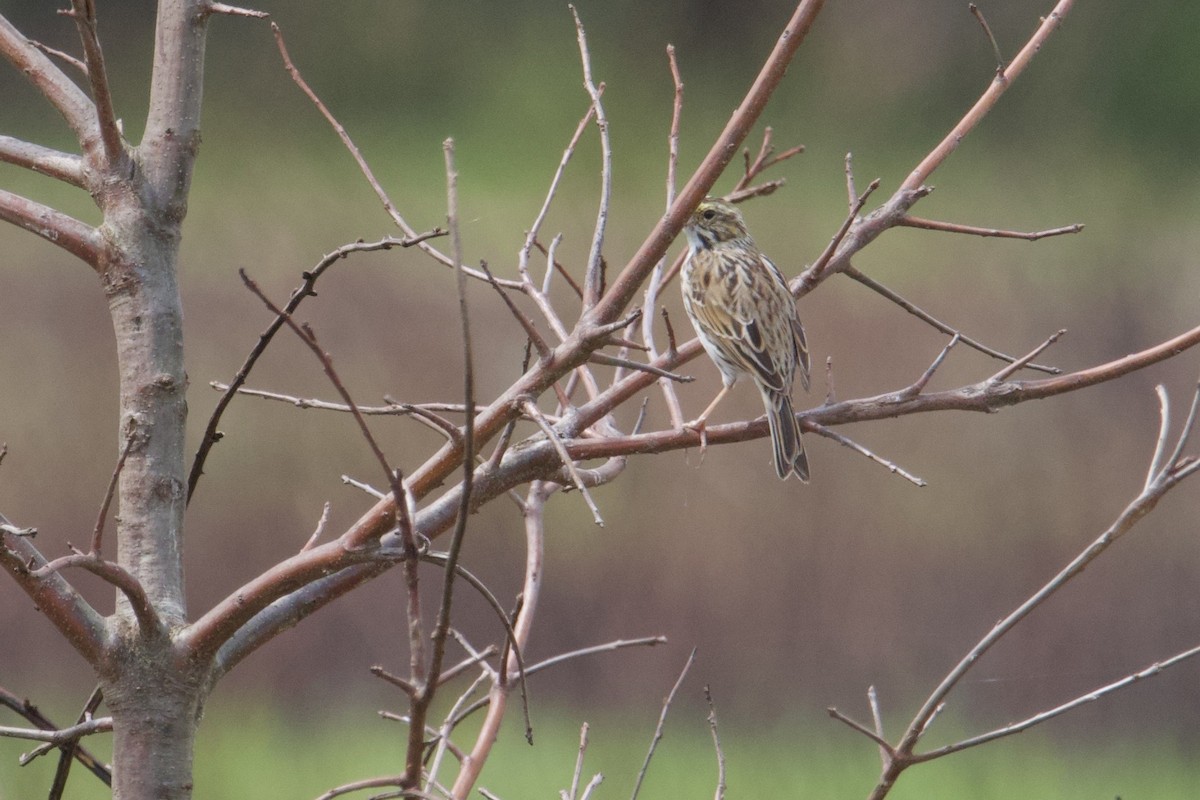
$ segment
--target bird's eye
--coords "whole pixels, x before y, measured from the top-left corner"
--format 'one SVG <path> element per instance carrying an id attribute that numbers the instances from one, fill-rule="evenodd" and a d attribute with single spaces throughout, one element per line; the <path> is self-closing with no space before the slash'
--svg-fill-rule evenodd
<path id="1" fill-rule="evenodd" d="M 702 215 L 704 219 L 710 221 L 715 218 L 716 214 L 715 210 L 710 208 L 705 210 Z"/>

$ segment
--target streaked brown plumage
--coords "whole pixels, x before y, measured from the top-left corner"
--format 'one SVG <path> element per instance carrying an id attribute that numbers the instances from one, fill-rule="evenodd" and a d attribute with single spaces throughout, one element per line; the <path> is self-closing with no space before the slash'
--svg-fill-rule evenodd
<path id="1" fill-rule="evenodd" d="M 705 349 L 722 373 L 723 388 L 711 404 L 689 427 L 702 428 L 709 414 L 742 374 L 748 374 L 760 391 L 768 419 L 777 474 L 783 480 L 793 473 L 802 481 L 808 481 L 809 469 L 790 395 L 797 371 L 806 390 L 809 386 L 810 361 L 805 336 L 794 300 L 780 271 L 758 248 L 748 232 L 741 212 L 729 203 L 709 197 L 699 205 L 685 228 L 690 251 L 682 272 L 681 284 L 685 308 Z"/>

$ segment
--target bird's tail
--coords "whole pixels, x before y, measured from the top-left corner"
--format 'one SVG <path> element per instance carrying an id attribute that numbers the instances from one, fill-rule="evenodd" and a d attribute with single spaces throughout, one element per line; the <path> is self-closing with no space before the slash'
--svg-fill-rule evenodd
<path id="1" fill-rule="evenodd" d="M 775 468 L 780 479 L 785 479 L 794 473 L 802 482 L 809 482 L 809 467 L 801 436 L 801 428 L 795 415 L 790 395 L 783 393 L 763 392 L 763 399 L 767 414 L 773 447 Z"/>

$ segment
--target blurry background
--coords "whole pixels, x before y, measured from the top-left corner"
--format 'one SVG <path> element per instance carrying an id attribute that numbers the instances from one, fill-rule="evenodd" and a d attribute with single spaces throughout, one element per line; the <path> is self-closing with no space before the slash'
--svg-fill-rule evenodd
<path id="1" fill-rule="evenodd" d="M 538 748 L 523 748 L 514 726 L 484 783 L 506 798 L 547 796 L 569 783 L 579 722 L 587 718 L 613 794 L 628 790 L 664 696 L 694 645 L 699 654 L 643 796 L 711 794 L 714 778 L 700 686 L 712 685 L 739 796 L 862 796 L 878 771 L 875 747 L 825 716 L 827 705 L 867 720 L 866 687 L 876 685 L 892 735 L 969 646 L 1105 528 L 1140 488 L 1158 429 L 1153 385 L 1165 382 L 1181 416 L 1200 363 L 1191 353 L 1116 383 L 987 416 L 939 414 L 843 430 L 930 483 L 920 490 L 845 449 L 810 435 L 811 486 L 775 481 L 766 441 L 633 460 L 625 476 L 595 493 L 608 525 L 596 529 L 578 495 L 554 498 L 550 514 L 546 589 L 528 660 L 616 638 L 664 633 L 669 645 L 579 660 L 530 682 Z M 1200 191 L 1194 157 L 1200 126 L 1200 6 L 1121 2 L 1079 5 L 991 116 L 938 173 L 917 215 L 1022 231 L 1086 222 L 1084 234 L 1031 243 L 895 229 L 866 250 L 855 264 L 932 313 L 998 349 L 1021 355 L 1061 327 L 1069 334 L 1040 360 L 1077 370 L 1155 344 L 1199 323 L 1195 264 Z M 507 277 L 561 153 L 586 106 L 571 15 L 562 2 L 275 2 L 258 3 L 280 23 L 299 69 L 351 133 L 405 217 L 419 230 L 445 221 L 442 139 L 456 138 L 465 251 Z M 217 17 L 209 35 L 205 119 L 182 256 L 193 434 L 197 437 L 218 397 L 207 382 L 230 379 L 269 318 L 235 276 L 242 266 L 280 301 L 326 251 L 395 232 L 345 149 L 284 72 L 266 24 Z M 808 150 L 768 176 L 788 179 L 782 192 L 744 207 L 758 241 L 790 276 L 819 255 L 846 212 L 842 157 L 851 150 L 860 188 L 879 176 L 884 199 L 973 102 L 994 75 L 993 51 L 963 2 L 947 0 L 829 2 L 764 116 L 780 148 L 803 142 Z M 0 471 L 0 510 L 18 524 L 39 527 L 39 545 L 50 555 L 86 538 L 116 457 L 114 351 L 104 298 L 91 271 L 14 227 L 0 227 L 0 437 L 10 448 Z M 403 739 L 373 713 L 401 699 L 366 673 L 372 663 L 400 670 L 406 662 L 399 575 L 388 575 L 272 642 L 222 682 L 200 733 L 197 798 L 232 796 L 256 779 L 255 797 L 309 797 L 340 781 L 396 769 Z M 985 657 L 954 697 L 930 744 L 1017 720 L 1196 644 L 1200 631 L 1197 486 L 1184 486 L 1092 569 Z M 622 266 L 661 213 L 672 88 L 663 47 L 674 43 L 686 85 L 679 175 L 688 176 L 753 78 L 791 11 L 790 3 L 618 2 L 580 4 L 613 135 L 615 202 L 604 256 Z M 233 404 L 188 516 L 187 567 L 194 616 L 303 543 L 329 499 L 336 532 L 370 505 L 341 475 L 378 483 L 377 468 L 349 419 L 246 398 Z M 1198 782 L 1199 666 L 1186 665 L 1030 733 L 903 777 L 897 797 L 1191 797 Z M 303 308 L 359 402 L 453 400 L 461 390 L 452 274 L 413 251 L 358 256 L 335 267 Z M 832 279 L 800 304 L 817 367 L 809 406 L 823 402 L 829 358 L 839 398 L 873 395 L 911 384 L 947 339 L 849 279 Z M 0 583 L 0 685 L 33 698 L 55 719 L 74 717 L 92 685 L 87 669 L 13 586 Z M 140 139 L 152 45 L 153 2 L 100 3 L 101 32 L 127 137 Z M 565 234 L 559 256 L 578 273 L 591 239 L 600 160 L 593 127 L 578 150 L 543 232 Z M 472 520 L 464 559 L 508 599 L 520 584 L 521 519 L 501 500 Z M 491 398 L 519 373 L 524 337 L 486 287 L 474 286 L 480 398 Z M 12 69 L 0 69 L 0 131 L 71 150 L 68 130 Z M 307 397 L 332 397 L 318 364 L 288 336 L 280 336 L 249 385 Z M 43 2 L 0 0 L 0 10 L 30 37 L 76 52 L 75 28 Z M 979 2 L 1008 58 L 1015 54 L 1052 2 Z M 439 442 L 412 421 L 377 419 L 372 425 L 396 463 L 411 471 Z M 97 221 L 90 199 L 41 177 L 0 165 L 1 185 Z M 0 745 L 0 798 L 44 792 L 50 765 L 17 771 L 14 744 Z M 999 364 L 959 347 L 933 381 L 941 389 L 988 377 Z M 478 646 L 500 636 L 487 608 L 464 591 L 458 622 Z M 698 413 L 719 386 L 715 367 L 700 359 L 685 369 L 700 379 L 680 390 L 686 413 Z M 718 411 L 718 421 L 762 413 L 748 386 Z M 73 574 L 106 611 L 112 591 Z M 677 325 L 686 326 L 674 286 L 665 295 Z M 737 180 L 738 160 L 716 189 Z"/>

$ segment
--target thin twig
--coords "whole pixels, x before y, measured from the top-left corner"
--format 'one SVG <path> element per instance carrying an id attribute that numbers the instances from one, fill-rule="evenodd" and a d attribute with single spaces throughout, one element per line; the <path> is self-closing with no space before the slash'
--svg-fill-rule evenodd
<path id="1" fill-rule="evenodd" d="M 630 800 L 636 800 L 653 756 L 659 742 L 663 738 L 666 719 L 674 698 L 695 660 L 697 648 L 693 648 L 678 677 L 664 701 L 649 749 L 642 766 L 637 775 Z"/>
<path id="2" fill-rule="evenodd" d="M 668 382 L 690 383 L 696 379 L 692 376 L 677 374 L 648 364 L 608 355 L 598 351 L 590 354 L 588 360 L 593 363 L 646 372 L 657 376 Z"/>
<path id="3" fill-rule="evenodd" d="M 579 800 L 589 800 L 591 797 L 593 792 L 599 785 L 603 781 L 604 777 L 602 773 L 596 773 L 584 789 L 583 793 L 580 796 Z"/>
<path id="4" fill-rule="evenodd" d="M 209 12 L 226 15 L 260 19 L 269 19 L 270 16 L 268 12 L 238 7 L 218 2 L 211 2 L 208 7 Z"/>
<path id="5" fill-rule="evenodd" d="M 62 746 L 51 787 L 48 796 L 48 800 L 61 800 L 78 747 L 78 739 Z M 92 719 L 95 712 L 103 700 L 103 691 L 99 685 L 92 692 L 77 718 L 76 725 Z M 38 749 L 52 747 L 47 744 L 42 744 Z M 26 759 L 22 765 L 29 763 Z"/>
<path id="6" fill-rule="evenodd" d="M 630 647 L 647 646 L 653 646 L 667 643 L 667 637 L 659 635 L 629 640 L 621 639 L 598 645 L 586 647 L 552 656 L 531 666 L 526 670 L 526 674 L 531 675 L 569 660 Z"/>
<path id="7" fill-rule="evenodd" d="M 856 198 L 843 222 L 829 243 L 812 266 L 805 270 L 805 274 L 814 276 L 814 279 L 819 279 L 830 260 L 836 252 L 870 196 L 880 186 L 880 181 L 877 177 L 870 183 L 865 191 Z M 802 275 L 796 282 L 804 280 Z"/>
<path id="8" fill-rule="evenodd" d="M 304 552 L 315 546 L 323 534 L 330 516 L 332 506 L 330 502 L 326 501 L 323 506 L 323 509 L 316 526 L 313 532 L 299 552 Z"/>
<path id="9" fill-rule="evenodd" d="M 442 685 L 454 679 L 472 667 L 499 653 L 499 649 L 493 644 L 489 644 L 482 650 L 472 654 L 467 658 L 450 668 L 442 671 L 437 684 Z"/>
<path id="10" fill-rule="evenodd" d="M 476 659 L 482 675 L 486 675 L 488 680 L 494 682 L 500 679 L 499 671 L 491 666 L 484 657 L 487 650 L 496 650 L 495 645 L 489 645 L 482 650 L 476 649 L 462 632 L 452 627 L 450 634 L 471 657 Z M 511 626 L 511 621 L 504 609 L 500 606 L 498 614 L 507 624 Z M 502 657 L 507 656 L 508 650 L 500 651 Z M 498 600 L 496 604 L 499 607 Z"/>
<path id="11" fill-rule="evenodd" d="M 406 786 L 404 776 L 384 776 L 351 782 L 331 789 L 317 797 L 316 800 L 330 800 L 350 793 L 372 788 L 380 788 L 398 786 L 403 788 L 398 792 L 389 792 L 372 796 L 372 800 L 390 797 L 420 798 L 426 800 L 439 800 L 441 799 L 413 787 Z"/>
<path id="12" fill-rule="evenodd" d="M 110 88 L 102 50 L 98 36 L 95 4 L 94 0 L 72 0 L 71 12 L 60 12 L 74 19 L 82 44 L 87 76 L 92 95 L 98 125 L 108 169 L 117 172 L 126 158 L 120 127 L 114 110 Z"/>
<path id="13" fill-rule="evenodd" d="M 543 291 L 548 293 L 551 272 L 555 271 L 562 276 L 577 297 L 582 300 L 583 294 L 583 289 L 562 263 L 557 260 L 555 253 L 562 240 L 562 234 L 558 233 L 551 241 L 548 248 L 535 238 L 534 247 L 547 258 L 547 271 Z"/>
<path id="14" fill-rule="evenodd" d="M 218 430 L 221 417 L 247 379 L 254 366 L 285 322 L 282 314 L 277 316 L 262 334 L 242 364 L 209 418 L 189 474 L 188 497 L 189 503 L 202 475 L 205 462 L 212 446 L 224 436 Z M 323 258 L 314 268 L 303 273 L 303 282 L 292 294 L 282 312 L 289 315 L 293 314 L 306 297 L 315 296 L 315 284 L 319 277 L 334 264 L 352 253 L 389 250 L 393 247 L 410 247 L 426 239 L 444 235 L 441 229 L 436 228 L 425 233 L 406 238 L 386 237 L 378 241 L 369 243 L 360 241 L 342 246 Z"/>
<path id="15" fill-rule="evenodd" d="M 806 421 L 805 427 L 824 437 L 828 438 L 866 457 L 870 460 L 884 467 L 894 474 L 899 476 L 919 487 L 927 486 L 927 481 L 912 474 L 890 461 L 879 456 L 860 444 L 846 436 L 817 423 Z"/>
<path id="16" fill-rule="evenodd" d="M 629 647 L 648 646 L 654 646 L 667 643 L 668 639 L 664 636 L 653 636 L 630 640 L 617 640 L 603 644 L 586 647 L 553 656 L 527 667 L 522 673 L 527 676 L 531 676 L 537 673 L 573 659 L 617 650 Z M 459 718 L 454 721 L 456 725 L 467 717 L 490 704 L 490 697 L 485 697 L 463 711 Z"/>
<path id="17" fill-rule="evenodd" d="M 401 402 L 385 395 L 383 399 L 387 405 L 378 406 L 357 405 L 358 412 L 364 416 L 408 416 L 444 437 L 456 446 L 461 446 L 462 435 L 458 427 L 435 412 L 463 413 L 464 409 L 462 403 L 430 403 L 416 404 Z M 323 410 L 344 413 L 352 413 L 352 408 L 344 403 L 337 403 L 315 398 L 303 398 L 270 391 L 241 387 L 236 389 L 237 394 L 268 400 L 286 403 L 301 409 Z M 229 392 L 232 386 L 212 380 L 209 385 L 216 391 Z"/>
<path id="18" fill-rule="evenodd" d="M 373 665 L 368 669 L 371 674 L 400 689 L 411 699 L 419 695 L 419 689 L 406 679 L 386 670 L 380 665 Z"/>
<path id="19" fill-rule="evenodd" d="M 371 496 L 377 500 L 381 500 L 388 496 L 387 493 L 381 492 L 365 482 L 359 481 L 347 475 L 341 475 L 342 482 L 360 490 Z"/>
<path id="20" fill-rule="evenodd" d="M 460 564 L 455 564 L 455 573 L 475 589 L 494 611 L 505 630 L 506 636 L 504 656 L 511 654 L 514 659 L 523 697 L 527 696 L 527 688 L 525 682 L 526 671 L 522 649 L 516 631 L 504 608 L 489 587 L 479 578 Z M 445 567 L 447 563 L 447 557 L 445 553 L 430 551 L 422 554 L 422 560 Z M 465 641 L 459 634 L 456 638 L 465 646 Z"/>
<path id="21" fill-rule="evenodd" d="M 1100 699 L 1107 695 L 1159 674 L 1164 670 L 1190 659 L 1200 654 L 1200 645 L 1153 664 L 1145 668 L 1053 708 L 1034 715 L 1024 720 L 1012 723 L 1001 728 L 923 753 L 916 753 L 911 756 L 913 763 L 925 762 L 1027 730 L 1048 720 Z"/>
<path id="22" fill-rule="evenodd" d="M 948 324 L 934 317 L 892 290 L 849 265 L 842 273 L 859 282 L 898 305 L 906 311 L 924 321 L 938 330 L 952 336 L 958 336 L 961 343 L 993 358 L 1011 363 L 1016 361 L 1016 357 L 997 351 L 962 333 Z M 1024 365 L 1028 368 L 1054 375 L 1062 374 L 1062 370 L 1057 367 L 1031 363 Z"/>
<path id="23" fill-rule="evenodd" d="M 302 76 L 289 55 L 280 27 L 272 20 L 270 26 L 286 70 L 293 81 L 309 99 L 334 130 L 337 135 L 356 162 L 360 170 L 387 212 L 403 231 L 409 233 L 408 226 L 375 176 L 366 160 L 345 129 Z"/>
<path id="24" fill-rule="evenodd" d="M 16 738 L 50 743 L 56 745 L 62 745 L 77 741 L 84 736 L 111 731 L 113 726 L 113 717 L 102 717 L 89 720 L 66 728 L 55 730 L 30 729 L 0 726 L 0 737 Z"/>
<path id="25" fill-rule="evenodd" d="M 676 177 L 678 162 L 679 135 L 683 101 L 684 85 L 676 56 L 676 49 L 671 43 L 665 47 L 674 90 L 673 97 L 671 122 L 668 137 L 668 158 L 666 174 L 666 203 L 668 210 L 673 203 L 676 195 Z"/>
<path id="26" fill-rule="evenodd" d="M 126 435 L 126 440 L 116 465 L 113 471 L 94 526 L 90 552 L 98 557 L 101 552 L 101 543 L 104 526 L 116 489 L 119 478 L 136 437 L 136 429 L 131 426 Z"/>
<path id="27" fill-rule="evenodd" d="M 721 746 L 716 713 L 710 687 L 706 684 L 704 688 L 704 693 L 709 709 L 708 720 L 718 766 L 717 783 L 714 795 L 714 800 L 723 800 L 726 789 L 726 762 L 724 753 Z"/>
<path id="28" fill-rule="evenodd" d="M 946 232 L 985 237 L 1009 238 L 1030 241 L 1081 232 L 1085 226 L 1080 223 L 1038 231 L 1025 232 L 974 226 L 931 220 L 905 215 L 895 223 L 901 227 L 911 227 L 925 230 Z"/>
<path id="29" fill-rule="evenodd" d="M 1197 417 L 1198 408 L 1200 408 L 1200 384 L 1197 384 L 1188 415 L 1184 422 L 1178 441 L 1167 465 L 1160 465 L 1160 474 L 1167 469 L 1178 469 L 1182 463 L 1182 453 L 1193 432 Z"/>
<path id="30" fill-rule="evenodd" d="M 894 751 L 891 745 L 874 731 L 870 728 L 843 714 L 834 707 L 830 707 L 826 709 L 829 716 L 845 724 L 854 730 L 869 738 L 878 744 L 881 750 L 889 755 L 889 758 L 894 756 Z"/>
<path id="31" fill-rule="evenodd" d="M 953 347 L 962 339 L 961 334 L 956 332 L 921 376 L 911 385 L 898 394 L 902 397 L 916 397 L 923 391 L 937 370 L 945 360 Z"/>
<path id="32" fill-rule="evenodd" d="M 993 49 L 996 63 L 996 71 L 998 76 L 1003 76 L 1005 68 L 1005 63 L 998 43 L 989 25 L 980 9 L 973 3 L 969 3 L 968 6 L 971 13 L 977 19 Z"/>
<path id="33" fill-rule="evenodd" d="M 875 685 L 870 685 L 867 692 L 868 700 L 871 711 L 875 732 L 880 740 L 886 740 L 885 736 L 882 715 L 877 691 Z M 891 755 L 890 748 L 880 747 L 880 755 L 882 764 L 886 768 L 888 760 Z"/>
<path id="34" fill-rule="evenodd" d="M 852 213 L 858 196 L 855 186 L 855 180 L 853 172 L 852 157 L 852 152 L 847 152 L 844 159 L 844 169 L 846 185 L 848 197 L 848 209 Z"/>
<path id="35" fill-rule="evenodd" d="M 601 527 L 605 525 L 599 510 L 590 493 L 585 482 L 579 473 L 561 438 L 533 400 L 526 398 L 521 404 L 527 416 L 538 424 L 554 447 L 563 465 L 570 475 L 575 486 L 581 493 L 593 515 L 594 522 Z"/>
<path id="36" fill-rule="evenodd" d="M 450 625 L 455 581 L 458 575 L 458 564 L 469 515 L 475 468 L 475 443 L 474 434 L 475 398 L 473 356 L 469 309 L 466 292 L 466 274 L 461 267 L 455 271 L 462 342 L 464 407 L 462 480 L 459 511 L 445 557 L 445 570 L 442 594 L 432 634 L 432 646 L 428 672 L 429 678 L 411 704 L 411 712 L 414 722 L 410 730 L 407 770 L 408 785 L 419 785 L 424 752 L 423 731 L 427 711 L 434 698 L 440 677 Z M 464 263 L 458 216 L 457 172 L 453 139 L 447 138 L 443 144 L 447 184 L 447 218 L 453 262 L 458 265 Z M 484 266 L 492 285 L 499 289 Z"/>
<path id="37" fill-rule="evenodd" d="M 1013 374 L 1026 366 L 1038 355 L 1053 344 L 1066 333 L 1066 329 L 1060 329 L 1027 354 L 1011 363 L 988 379 L 989 382 L 999 383 L 1005 380 Z"/>
<path id="38" fill-rule="evenodd" d="M 27 699 L 23 699 L 0 687 L 0 705 L 5 706 L 42 730 L 55 731 L 59 728 Z M 110 770 L 85 748 L 78 745 L 77 741 L 72 749 L 73 756 L 77 760 L 106 786 L 111 786 L 112 777 Z M 18 765 L 24 766 L 54 748 L 53 744 L 45 743 L 18 758 Z M 79 722 L 86 721 L 98 706 L 98 687 L 85 703 L 84 710 L 88 714 L 81 714 Z"/>
<path id="39" fill-rule="evenodd" d="M 45 579 L 57 572 L 70 568 L 80 568 L 103 579 L 123 593 L 130 604 L 138 621 L 141 632 L 148 636 L 161 632 L 162 626 L 159 616 L 140 581 L 130 572 L 118 563 L 106 560 L 95 554 L 82 553 L 77 550 L 71 555 L 57 558 L 35 569 L 31 569 L 29 573 L 34 578 Z"/>
<path id="40" fill-rule="evenodd" d="M 584 722 L 581 727 L 580 734 L 580 739 L 577 756 L 569 792 L 566 796 L 571 800 L 577 800 L 578 796 L 578 790 L 581 777 L 584 759 L 588 744 L 588 738 L 589 726 L 587 722 Z"/>
<path id="41" fill-rule="evenodd" d="M 586 313 L 599 301 L 604 289 L 604 264 L 602 252 L 612 192 L 612 151 L 608 121 L 602 101 L 603 82 L 598 88 L 593 79 L 591 62 L 585 30 L 575 5 L 568 5 L 575 23 L 584 79 L 584 87 L 591 99 L 596 124 L 599 131 L 602 163 L 601 168 L 601 192 L 598 206 L 596 223 L 587 263 L 585 274 L 583 306 Z"/>
<path id="42" fill-rule="evenodd" d="M 1171 430 L 1170 425 L 1170 405 L 1169 398 L 1166 388 L 1161 384 L 1155 385 L 1155 390 L 1159 403 L 1160 425 L 1155 448 L 1143 487 L 1143 492 L 1148 491 L 1152 483 L 1161 472 L 1165 464 L 1166 449 Z M 1200 390 L 1196 393 L 1200 396 Z"/>
<path id="43" fill-rule="evenodd" d="M 41 42 L 30 39 L 29 44 L 46 54 L 62 61 L 78 71 L 85 79 L 88 75 L 88 68 L 83 61 L 64 51 L 48 46 Z"/>
<path id="44" fill-rule="evenodd" d="M 751 187 L 752 181 L 771 167 L 804 152 L 804 145 L 794 146 L 778 154 L 774 151 L 772 126 L 765 126 L 762 141 L 756 158 L 751 162 L 748 148 L 743 149 L 743 157 L 744 165 L 743 174 L 735 185 L 733 191 L 723 199 L 736 203 L 759 194 L 770 194 L 783 183 L 783 180 L 769 182 L 758 187 Z M 769 184 L 779 184 L 774 187 Z"/>
<path id="45" fill-rule="evenodd" d="M 481 261 L 480 265 L 490 284 L 500 296 L 510 313 L 520 324 L 527 338 L 533 345 L 542 359 L 550 358 L 551 349 L 536 328 L 532 320 L 522 313 L 500 285 L 496 281 L 485 261 Z"/>
<path id="46" fill-rule="evenodd" d="M 549 209 L 567 165 L 572 157 L 580 139 L 596 112 L 594 103 L 589 102 L 588 108 L 567 145 L 551 180 L 544 202 L 528 232 L 518 256 L 518 271 L 523 280 L 531 283 L 528 271 L 528 259 Z M 554 271 L 548 267 L 543 292 L 548 292 L 549 277 Z"/>
<path id="47" fill-rule="evenodd" d="M 1042 18 L 1039 27 L 1009 64 L 996 77 L 973 106 L 943 139 L 910 174 L 898 190 L 902 192 L 916 190 L 926 182 L 931 174 L 954 152 L 965 138 L 993 108 L 1001 96 L 1022 72 L 1048 39 L 1058 28 L 1074 4 L 1074 0 L 1059 0 L 1050 13 Z"/>
<path id="48" fill-rule="evenodd" d="M 468 755 L 449 738 L 453 732 L 452 720 L 475 692 L 492 678 L 494 673 L 484 669 L 458 698 L 454 702 L 444 718 L 441 726 L 435 733 L 436 748 L 430 760 L 430 765 L 427 771 L 429 785 L 436 787 L 448 796 L 438 781 L 441 765 L 447 752 L 451 753 L 461 765 Z"/>
<path id="49" fill-rule="evenodd" d="M 722 199 L 734 204 L 738 204 L 750 199 L 771 195 L 786 184 L 786 179 L 780 178 L 749 186 L 743 189 L 730 192 Z"/>
<path id="50" fill-rule="evenodd" d="M 394 514 L 406 550 L 415 555 L 417 550 L 411 518 L 408 513 L 402 486 L 402 479 L 397 471 L 392 468 L 352 397 L 335 370 L 331 356 L 320 346 L 311 327 L 298 324 L 287 310 L 278 308 L 249 276 L 244 269 L 239 269 L 239 274 L 244 284 L 275 316 L 289 326 L 301 341 L 313 352 L 331 383 L 349 408 L 372 453 L 386 475 L 395 500 Z"/>

